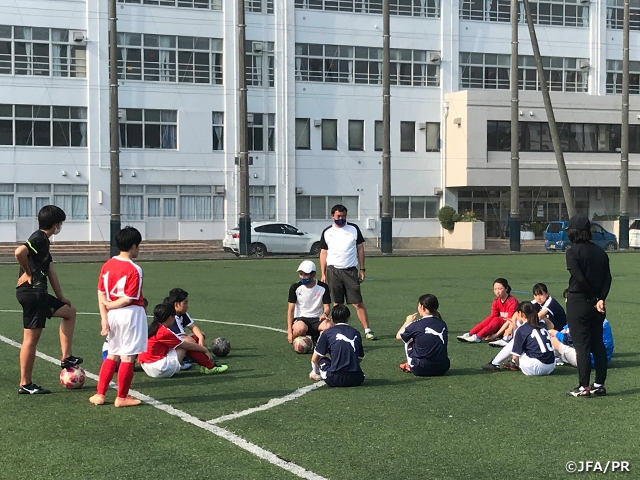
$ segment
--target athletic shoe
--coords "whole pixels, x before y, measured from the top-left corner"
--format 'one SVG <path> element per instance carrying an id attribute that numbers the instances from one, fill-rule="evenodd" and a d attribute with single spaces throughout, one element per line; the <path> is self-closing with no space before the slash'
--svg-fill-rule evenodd
<path id="1" fill-rule="evenodd" d="M 132 396 L 128 396 L 125 398 L 116 397 L 115 402 L 114 400 L 114 404 L 115 408 L 136 406 L 141 404 L 141 400 L 132 397 Z"/>
<path id="2" fill-rule="evenodd" d="M 70 368 L 76 366 L 77 366 L 83 363 L 83 359 L 79 357 L 69 356 L 69 357 L 62 359 L 60 365 L 62 369 Z"/>
<path id="3" fill-rule="evenodd" d="M 494 364 L 490 362 L 480 367 L 485 371 L 492 372 L 496 372 L 501 370 L 500 366 Z"/>
<path id="4" fill-rule="evenodd" d="M 407 373 L 412 373 L 411 370 L 411 369 L 407 362 L 400 364 L 399 367 L 401 370 Z"/>
<path id="5" fill-rule="evenodd" d="M 577 387 L 573 390 L 565 393 L 568 394 L 566 395 L 577 397 L 588 397 L 592 394 L 589 387 L 585 387 L 579 386 L 581 387 Z"/>
<path id="6" fill-rule="evenodd" d="M 365 333 L 365 337 L 367 340 L 371 340 L 373 341 L 377 340 L 377 338 L 373 332 L 373 331 L 370 330 L 369 332 Z"/>
<path id="7" fill-rule="evenodd" d="M 21 385 L 18 390 L 18 394 L 27 394 L 31 395 L 36 394 L 50 394 L 51 391 L 43 388 L 31 382 L 31 383 L 25 385 Z"/>
<path id="8" fill-rule="evenodd" d="M 502 365 L 502 368 L 507 370 L 514 371 L 520 371 L 520 368 L 512 361 L 508 361 Z"/>
<path id="9" fill-rule="evenodd" d="M 606 389 L 604 385 L 599 385 L 601 386 L 597 387 L 593 384 L 589 387 L 591 397 L 592 396 L 604 396 L 607 394 Z"/>
<path id="10" fill-rule="evenodd" d="M 482 338 L 481 338 L 474 334 L 467 337 L 462 340 L 470 343 L 478 343 L 482 342 Z"/>
<path id="11" fill-rule="evenodd" d="M 95 394 L 89 398 L 90 403 L 94 405 L 103 405 L 105 402 L 105 395 L 99 394 Z"/>
<path id="12" fill-rule="evenodd" d="M 222 366 L 215 366 L 212 368 L 207 368 L 203 366 L 200 367 L 200 373 L 207 374 L 221 373 L 227 370 L 229 366 L 225 365 L 220 365 Z"/>
<path id="13" fill-rule="evenodd" d="M 507 343 L 506 341 L 502 339 L 500 339 L 493 341 L 489 342 L 489 345 L 493 347 L 499 347 L 501 348 L 507 345 Z"/>
<path id="14" fill-rule="evenodd" d="M 471 337 L 471 336 L 468 332 L 456 337 L 459 341 L 467 341 L 467 339 Z"/>
<path id="15" fill-rule="evenodd" d="M 321 375 L 313 372 L 310 372 L 309 377 L 309 379 L 316 381 L 322 380 L 322 379 Z"/>
<path id="16" fill-rule="evenodd" d="M 180 365 L 180 370 L 187 370 L 191 368 L 192 368 L 193 364 L 192 363 L 187 361 L 183 361 Z"/>

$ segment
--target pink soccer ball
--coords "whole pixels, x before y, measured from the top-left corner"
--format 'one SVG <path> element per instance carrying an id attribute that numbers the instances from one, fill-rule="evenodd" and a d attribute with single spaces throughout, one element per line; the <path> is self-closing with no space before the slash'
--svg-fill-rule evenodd
<path id="1" fill-rule="evenodd" d="M 311 352 L 313 348 L 313 343 L 311 339 L 307 336 L 296 337 L 293 341 L 292 346 L 295 351 L 300 354 L 307 354 Z"/>
<path id="2" fill-rule="evenodd" d="M 82 368 L 78 366 L 62 369 L 60 375 L 60 383 L 66 388 L 71 389 L 75 389 L 80 388 L 84 385 L 85 379 L 85 372 Z"/>

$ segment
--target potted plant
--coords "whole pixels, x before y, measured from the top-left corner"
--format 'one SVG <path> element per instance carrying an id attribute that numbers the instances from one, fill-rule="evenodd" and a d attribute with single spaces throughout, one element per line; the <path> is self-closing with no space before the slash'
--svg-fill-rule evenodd
<path id="1" fill-rule="evenodd" d="M 535 233 L 531 228 L 531 223 L 529 222 L 522 222 L 521 224 L 520 239 L 523 240 L 535 240 Z"/>

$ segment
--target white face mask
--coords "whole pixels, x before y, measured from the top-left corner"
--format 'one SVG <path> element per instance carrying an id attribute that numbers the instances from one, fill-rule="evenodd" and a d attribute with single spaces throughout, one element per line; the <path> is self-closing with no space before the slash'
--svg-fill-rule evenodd
<path id="1" fill-rule="evenodd" d="M 61 231 L 62 226 L 60 225 L 58 226 L 57 226 L 53 233 L 53 235 L 58 235 Z"/>

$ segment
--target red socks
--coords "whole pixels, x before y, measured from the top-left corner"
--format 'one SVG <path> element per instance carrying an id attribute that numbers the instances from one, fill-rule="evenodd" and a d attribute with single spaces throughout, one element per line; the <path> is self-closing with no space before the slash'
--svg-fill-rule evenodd
<path id="1" fill-rule="evenodd" d="M 198 364 L 205 367 L 209 369 L 215 367 L 214 363 L 210 360 L 205 353 L 191 350 L 187 352 L 187 355 Z"/>
<path id="2" fill-rule="evenodd" d="M 106 358 L 102 364 L 100 369 L 97 387 L 97 393 L 101 395 L 105 395 L 107 391 L 109 385 L 114 375 L 117 364 L 116 361 Z"/>
<path id="3" fill-rule="evenodd" d="M 134 362 L 121 362 L 118 372 L 118 384 L 117 397 L 122 398 L 126 398 L 128 394 L 130 387 L 134 374 Z"/>

